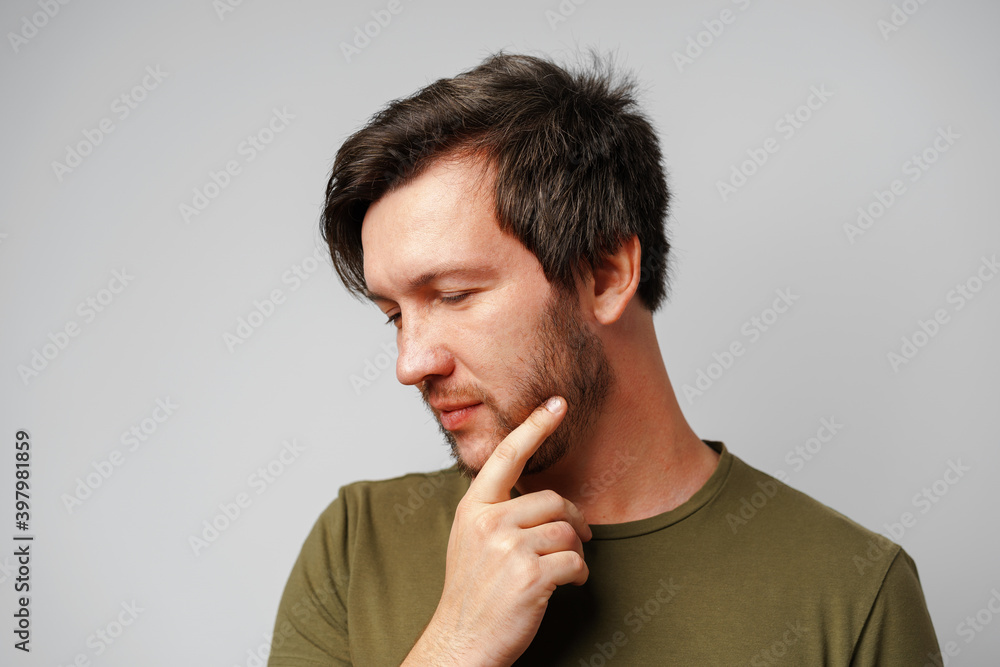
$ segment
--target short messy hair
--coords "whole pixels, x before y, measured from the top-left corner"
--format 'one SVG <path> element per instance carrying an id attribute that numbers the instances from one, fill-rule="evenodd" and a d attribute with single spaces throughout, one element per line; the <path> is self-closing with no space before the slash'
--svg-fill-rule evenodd
<path id="1" fill-rule="evenodd" d="M 664 228 L 670 199 L 658 139 L 650 121 L 638 108 L 633 77 L 616 73 L 613 66 L 592 52 L 592 65 L 573 72 L 540 57 L 500 52 L 487 57 L 481 64 L 454 77 L 440 79 L 413 94 L 390 102 L 342 144 L 333 164 L 320 225 L 338 276 L 350 293 L 359 298 L 367 298 L 360 227 L 368 207 L 384 195 L 412 181 L 435 160 L 460 154 L 484 158 L 492 173 L 495 214 L 501 231 L 515 236 L 538 260 L 548 281 L 562 290 L 573 289 L 584 265 L 591 271 L 603 258 L 617 251 L 623 242 L 637 234 L 642 249 L 640 282 L 637 292 L 644 306 L 655 313 L 667 295 L 667 258 L 670 248 Z"/>

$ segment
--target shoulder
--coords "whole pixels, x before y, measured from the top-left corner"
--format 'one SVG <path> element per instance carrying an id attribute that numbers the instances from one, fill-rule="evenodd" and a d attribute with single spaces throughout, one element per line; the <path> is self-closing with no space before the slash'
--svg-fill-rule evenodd
<path id="1" fill-rule="evenodd" d="M 833 508 L 757 469 L 734 456 L 726 488 L 719 498 L 725 522 L 735 537 L 742 535 L 761 550 L 772 554 L 783 562 L 796 562 L 806 564 L 811 568 L 874 579 L 880 582 L 901 550 L 898 544 L 867 528 Z"/>
<path id="2" fill-rule="evenodd" d="M 726 560 L 732 571 L 732 587 L 741 587 L 750 598 L 759 601 L 773 595 L 780 615 L 808 619 L 831 637 L 836 636 L 843 646 L 855 647 L 864 629 L 877 635 L 879 624 L 904 623 L 906 618 L 914 617 L 921 646 L 934 640 L 915 563 L 901 546 L 831 507 L 734 457 L 726 482 L 716 498 L 710 521 L 725 538 L 721 542 L 732 556 Z"/>
<path id="3" fill-rule="evenodd" d="M 455 508 L 468 489 L 469 481 L 460 474 L 455 466 L 431 472 L 415 472 L 384 479 L 354 481 L 340 487 L 337 498 L 323 511 L 320 521 L 332 520 L 338 517 L 357 530 L 379 526 L 400 528 L 412 525 L 447 523 L 449 528 L 454 515 Z"/>
<path id="4" fill-rule="evenodd" d="M 346 581 L 348 574 L 358 568 L 359 561 L 371 565 L 374 560 L 418 555 L 431 552 L 435 555 L 447 542 L 457 505 L 469 483 L 454 467 L 432 472 L 411 473 L 387 479 L 354 481 L 340 486 L 337 495 L 319 515 L 304 543 L 299 558 L 301 567 L 312 574 L 307 578 L 316 578 L 322 573 L 335 573 L 335 579 Z"/>
<path id="5" fill-rule="evenodd" d="M 367 504 L 383 505 L 387 503 L 422 504 L 436 504 L 445 503 L 456 494 L 461 498 L 469 486 L 469 481 L 460 474 L 455 466 L 431 472 L 414 472 L 390 478 L 373 480 L 359 480 L 343 485 L 338 493 L 351 505 Z"/>

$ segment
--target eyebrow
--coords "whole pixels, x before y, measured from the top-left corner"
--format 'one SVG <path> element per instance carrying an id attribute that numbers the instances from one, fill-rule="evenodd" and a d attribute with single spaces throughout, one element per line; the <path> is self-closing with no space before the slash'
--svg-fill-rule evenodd
<path id="1" fill-rule="evenodd" d="M 435 281 L 454 276 L 479 276 L 484 277 L 496 275 L 496 269 L 492 267 L 477 267 L 462 265 L 448 265 L 436 270 L 429 271 L 407 281 L 405 287 L 407 293 L 418 290 Z M 371 291 L 365 287 L 365 296 L 372 301 L 394 301 L 390 297 Z"/>

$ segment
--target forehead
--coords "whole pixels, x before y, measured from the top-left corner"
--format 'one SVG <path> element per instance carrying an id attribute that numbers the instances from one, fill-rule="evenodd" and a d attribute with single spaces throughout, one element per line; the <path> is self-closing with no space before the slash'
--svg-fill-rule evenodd
<path id="1" fill-rule="evenodd" d="M 521 245 L 512 237 L 501 233 L 494 214 L 491 177 L 475 164 L 467 160 L 437 160 L 413 180 L 370 205 L 362 223 L 362 238 L 365 279 L 370 292 L 391 296 L 418 282 L 422 276 L 457 268 L 481 271 L 500 268 L 512 251 L 511 245 Z"/>

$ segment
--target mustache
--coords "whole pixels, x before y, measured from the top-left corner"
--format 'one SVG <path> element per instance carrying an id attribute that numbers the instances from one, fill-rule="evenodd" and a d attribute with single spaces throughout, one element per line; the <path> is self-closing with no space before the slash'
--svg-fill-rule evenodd
<path id="1" fill-rule="evenodd" d="M 485 392 L 475 388 L 463 389 L 456 389 L 445 391 L 435 390 L 425 385 L 423 386 L 417 386 L 425 406 L 433 412 L 432 402 L 467 403 L 479 402 L 489 406 L 495 405 L 491 397 Z"/>

